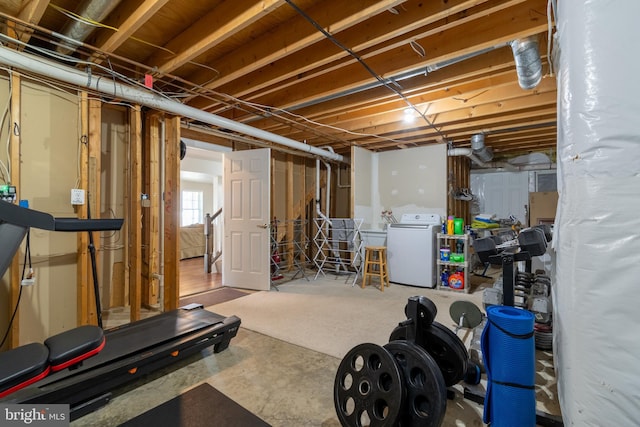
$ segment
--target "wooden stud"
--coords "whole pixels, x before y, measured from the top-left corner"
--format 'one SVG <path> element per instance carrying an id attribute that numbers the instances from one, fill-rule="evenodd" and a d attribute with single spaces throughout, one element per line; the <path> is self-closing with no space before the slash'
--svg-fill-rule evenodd
<path id="1" fill-rule="evenodd" d="M 148 193 L 150 202 L 149 211 L 146 216 L 149 222 L 148 227 L 150 234 L 149 240 L 147 244 L 149 249 L 148 256 L 149 269 L 147 274 L 149 286 L 143 294 L 144 302 L 150 306 L 158 304 L 159 293 L 160 287 L 159 282 L 160 272 L 160 210 L 162 195 L 160 191 L 160 145 L 160 119 L 158 115 L 154 113 L 149 119 L 148 134 L 144 144 L 148 144 L 148 158 L 147 167 L 149 175 L 149 184 Z"/>
<path id="2" fill-rule="evenodd" d="M 88 151 L 89 161 L 88 180 L 89 184 L 88 197 L 88 202 L 90 210 L 91 218 L 101 218 L 101 208 L 100 204 L 101 196 L 101 149 L 102 145 L 101 130 L 101 113 L 102 105 L 100 100 L 90 99 L 88 102 Z M 97 313 L 95 303 L 95 299 L 100 297 L 94 295 L 94 291 L 93 276 L 89 274 L 87 294 L 88 298 L 85 303 L 88 308 L 88 323 L 97 324 Z M 93 239 L 93 241 L 96 253 L 99 253 L 100 245 L 100 241 L 99 234 L 95 233 Z M 96 269 L 100 272 L 101 264 L 98 257 L 96 257 Z"/>
<path id="3" fill-rule="evenodd" d="M 293 267 L 294 241 L 295 236 L 294 233 L 294 211 L 294 159 L 292 154 L 286 154 L 286 216 L 287 222 L 286 233 L 288 237 L 286 240 L 288 242 L 286 249 L 287 269 L 290 271 Z"/>
<path id="4" fill-rule="evenodd" d="M 300 158 L 300 173 L 298 177 L 300 183 L 298 197 L 299 200 L 298 205 L 299 207 L 297 216 L 300 221 L 301 232 L 303 232 L 303 236 L 310 236 L 310 231 L 307 225 L 306 204 L 307 206 L 306 197 L 306 158 Z M 306 267 L 305 253 L 300 253 L 299 262 Z M 306 245 L 307 241 L 303 241 L 302 244 L 303 252 Z"/>
<path id="5" fill-rule="evenodd" d="M 77 320 L 79 325 L 89 324 L 89 311 L 88 306 L 89 296 L 89 284 L 90 276 L 88 246 L 89 242 L 88 233 L 77 233 Z M 81 135 L 78 148 L 79 152 L 80 171 L 78 188 L 88 191 L 88 153 L 89 119 L 88 114 L 89 108 L 87 92 L 80 92 L 80 101 L 79 105 L 81 118 Z M 87 219 L 87 204 L 75 206 L 77 217 L 83 219 Z"/>
<path id="6" fill-rule="evenodd" d="M 179 303 L 179 237 L 180 215 L 180 161 L 179 154 L 180 132 L 180 117 L 174 116 L 165 119 L 165 142 L 164 149 L 165 153 L 164 208 L 164 311 L 176 309 Z"/>
<path id="7" fill-rule="evenodd" d="M 21 78 L 19 74 L 12 72 L 10 77 L 11 81 L 11 112 L 10 117 L 11 123 L 9 132 L 10 144 L 10 159 L 7 159 L 10 163 L 11 174 L 9 178 L 11 182 L 16 188 L 18 200 L 20 199 L 20 145 L 21 141 L 20 136 L 20 132 L 13 132 L 14 127 L 20 130 L 21 116 Z M 21 272 L 20 265 L 20 257 L 17 253 L 12 260 L 10 274 L 11 289 L 10 293 L 11 307 L 15 307 L 18 302 L 18 298 L 20 291 Z M 19 345 L 19 311 L 17 311 L 11 328 L 9 341 L 12 349 Z"/>
<path id="8" fill-rule="evenodd" d="M 130 202 L 125 206 L 129 206 L 128 225 L 129 229 L 128 238 L 128 275 L 130 314 L 130 321 L 140 320 L 140 311 L 132 308 L 141 306 L 142 280 L 141 266 L 142 262 L 142 232 L 140 224 L 142 216 L 141 198 L 142 190 L 142 119 L 140 106 L 134 106 L 129 113 L 129 129 L 130 151 L 129 156 L 130 162 L 128 169 L 130 176 L 130 182 L 128 191 Z"/>

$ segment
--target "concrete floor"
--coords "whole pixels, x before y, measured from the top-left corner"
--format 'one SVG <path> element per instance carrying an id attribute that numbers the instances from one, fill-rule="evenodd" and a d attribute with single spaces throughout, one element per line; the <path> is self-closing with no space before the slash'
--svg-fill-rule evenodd
<path id="1" fill-rule="evenodd" d="M 154 374 L 139 382 L 115 391 L 111 402 L 106 406 L 71 423 L 72 426 L 115 426 L 165 402 L 178 395 L 206 382 L 273 426 L 308 426 L 335 427 L 340 426 L 333 403 L 333 388 L 335 375 L 341 360 L 335 357 L 297 346 L 241 327 L 237 335 L 226 350 L 215 355 L 210 348 L 178 364 Z M 463 398 L 457 385 L 454 400 L 448 401 L 444 426 L 482 426 L 482 407 Z M 473 414 L 469 422 L 460 424 L 460 418 L 448 414 L 452 412 L 462 411 Z M 548 371 L 553 371 L 551 360 L 541 361 Z"/>
<path id="2" fill-rule="evenodd" d="M 71 423 L 72 426 L 116 426 L 204 382 L 208 383 L 273 426 L 339 426 L 332 399 L 334 377 L 341 360 L 293 345 L 241 328 L 228 349 L 216 354 L 209 350 L 191 358 L 178 365 L 155 374 L 143 383 L 137 383 L 119 390 L 108 405 Z"/>

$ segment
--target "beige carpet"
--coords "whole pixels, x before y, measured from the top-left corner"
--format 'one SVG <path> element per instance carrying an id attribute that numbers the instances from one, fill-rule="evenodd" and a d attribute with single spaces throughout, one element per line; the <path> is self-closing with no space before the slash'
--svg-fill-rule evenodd
<path id="1" fill-rule="evenodd" d="M 241 320 L 241 327 L 290 343 L 342 359 L 346 353 L 356 345 L 367 342 L 382 345 L 388 343 L 390 333 L 399 322 L 405 319 L 404 308 L 409 297 L 417 295 L 426 296 L 434 302 L 438 310 L 436 320 L 454 330 L 456 325 L 448 313 L 452 302 L 463 299 L 471 301 L 482 309 L 482 289 L 491 284 L 493 280 L 474 277 L 475 285 L 471 294 L 444 290 L 437 290 L 392 284 L 382 292 L 377 288 L 368 286 L 363 289 L 357 284 L 345 283 L 344 277 L 329 276 L 313 280 L 300 279 L 279 285 L 277 290 L 258 292 L 226 302 L 207 307 L 211 311 L 227 316 L 236 314 Z M 550 352 L 537 351 L 537 373 L 536 377 L 538 410 L 554 415 L 560 414 L 552 356 Z M 455 405 L 448 405 L 447 420 L 458 420 L 447 425 L 477 425 L 482 413 L 482 407 L 465 400 L 457 400 Z M 468 347 L 471 337 L 471 330 L 461 329 L 458 334 Z"/>
<path id="2" fill-rule="evenodd" d="M 406 286 L 393 284 L 382 292 L 375 287 L 368 286 L 363 289 L 358 285 L 352 286 L 341 278 L 336 279 L 329 276 L 316 280 L 301 279 L 277 286 L 279 290 L 258 292 L 241 298 L 207 307 L 211 311 L 224 315 L 237 315 L 242 320 L 241 327 L 342 359 L 353 346 L 366 342 L 383 345 L 388 342 L 390 333 L 399 322 L 405 320 L 404 308 L 409 297 L 417 295 L 426 296 L 434 302 L 438 309 L 437 321 L 454 329 L 455 325 L 449 315 L 449 304 L 459 299 L 471 300 L 481 308 L 481 293 L 471 294 Z M 460 338 L 465 339 L 465 330 L 460 330 Z"/>

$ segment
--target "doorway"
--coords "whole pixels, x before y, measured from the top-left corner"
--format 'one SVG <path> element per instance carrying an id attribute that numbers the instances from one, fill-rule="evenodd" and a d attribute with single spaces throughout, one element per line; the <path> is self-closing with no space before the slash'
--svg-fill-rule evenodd
<path id="1" fill-rule="evenodd" d="M 179 294 L 181 301 L 187 297 L 201 294 L 215 290 L 222 287 L 222 275 L 216 265 L 212 265 L 209 274 L 205 265 L 205 242 L 204 229 L 207 214 L 212 215 L 223 205 L 222 178 L 222 152 L 231 151 L 230 147 L 225 147 L 186 138 L 181 138 L 186 147 L 186 152 L 180 163 L 181 218 L 180 223 L 180 285 Z M 217 220 L 211 230 L 214 254 L 221 245 L 221 221 Z"/>

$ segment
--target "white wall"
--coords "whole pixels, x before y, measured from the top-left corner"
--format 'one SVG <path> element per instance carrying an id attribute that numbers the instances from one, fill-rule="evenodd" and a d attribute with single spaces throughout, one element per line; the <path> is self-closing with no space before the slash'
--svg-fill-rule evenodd
<path id="1" fill-rule="evenodd" d="M 223 168 L 221 152 L 201 149 L 189 146 L 185 158 L 180 162 L 181 190 L 194 191 L 202 191 L 204 194 L 204 212 L 214 214 L 222 205 L 223 198 L 222 189 L 222 176 Z"/>
<path id="2" fill-rule="evenodd" d="M 373 174 L 372 170 L 375 163 L 375 169 L 377 172 L 377 165 L 378 161 L 377 154 L 363 148 L 353 147 L 351 164 L 352 172 L 352 190 L 354 202 L 354 209 L 353 218 L 360 218 L 364 220 L 362 229 L 379 228 L 379 199 L 375 204 L 373 198 L 374 188 L 377 197 L 377 173 Z M 378 214 L 376 218 L 374 215 L 374 205 Z"/>
<path id="3" fill-rule="evenodd" d="M 215 212 L 214 207 L 213 197 L 214 193 L 214 183 L 212 182 L 207 183 L 201 182 L 191 181 L 185 180 L 181 180 L 180 185 L 180 191 L 186 191 L 203 192 L 203 202 L 204 214 L 208 213 L 212 214 Z M 204 217 L 198 222 L 204 223 Z"/>
<path id="4" fill-rule="evenodd" d="M 499 218 L 509 218 L 512 214 L 523 224 L 528 224 L 527 218 L 529 185 L 529 172 L 493 172 L 471 173 L 471 191 L 478 199 L 478 205 L 479 212 L 471 212 L 473 213 L 494 214 Z"/>
<path id="5" fill-rule="evenodd" d="M 373 153 L 367 150 L 354 148 L 352 159 L 355 177 L 354 182 L 355 217 L 364 219 L 363 229 L 372 228 L 381 228 L 383 223 L 379 214 L 384 210 L 391 210 L 398 221 L 404 213 L 435 213 L 445 217 L 447 200 L 446 185 L 447 156 L 445 143 L 427 146 L 379 153 Z"/>

